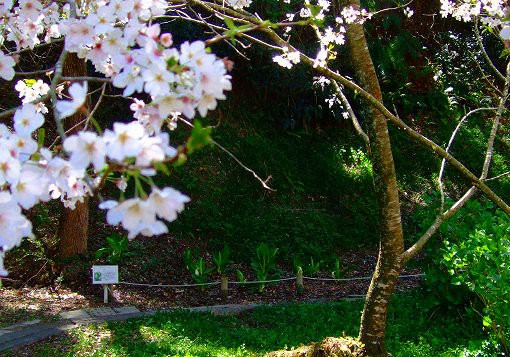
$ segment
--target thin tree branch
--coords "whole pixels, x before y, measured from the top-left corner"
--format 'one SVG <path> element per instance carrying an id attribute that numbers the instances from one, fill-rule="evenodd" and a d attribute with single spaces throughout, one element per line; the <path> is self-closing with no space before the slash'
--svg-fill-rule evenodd
<path id="1" fill-rule="evenodd" d="M 497 176 L 490 178 L 489 178 L 484 181 L 492 181 L 500 179 L 505 177 L 510 176 L 510 171 L 509 171 L 507 172 L 506 172 Z"/>
<path id="2" fill-rule="evenodd" d="M 230 151 L 214 140 L 211 140 L 214 145 L 231 157 L 235 161 L 245 170 L 253 175 L 261 184 L 264 188 L 270 191 L 275 192 L 276 190 L 267 185 L 272 176 L 268 176 L 265 181 L 257 175 L 256 172 L 245 165 Z M 179 120 L 183 122 L 187 125 L 191 127 L 195 126 L 190 122 L 180 117 L 179 116 Z"/>
<path id="3" fill-rule="evenodd" d="M 103 83 L 101 91 L 100 96 L 97 101 L 92 111 L 90 112 L 85 120 L 85 123 L 84 130 L 86 130 L 89 124 L 90 120 L 91 120 L 98 109 L 104 97 L 104 96 L 106 89 L 107 83 Z"/>
<path id="4" fill-rule="evenodd" d="M 486 155 L 482 170 L 480 179 L 484 180 L 487 178 L 490 166 L 492 159 L 495 139 L 500 125 L 500 121 L 504 110 L 505 110 L 506 102 L 508 98 L 510 83 L 510 62 L 509 62 L 506 69 L 507 73 L 504 90 L 501 99 L 496 115 L 494 119 L 488 141 Z"/>
<path id="5" fill-rule="evenodd" d="M 105 95 L 104 95 L 107 83 L 104 83 L 101 88 L 101 92 L 100 96 L 93 109 L 88 115 L 85 119 L 81 120 L 73 126 L 65 131 L 66 135 L 73 131 L 75 129 L 82 126 L 85 123 L 84 129 L 82 130 L 86 130 L 89 122 L 97 110 L 102 100 Z M 60 136 L 57 136 L 54 140 L 47 148 L 51 149 L 61 140 Z M 89 94 L 86 95 L 90 95 L 90 92 Z"/>
<path id="6" fill-rule="evenodd" d="M 371 154 L 370 140 L 367 134 L 363 130 L 348 100 L 344 94 L 341 87 L 339 86 L 337 82 L 333 80 L 332 83 L 343 105 L 349 114 L 352 122 L 355 129 L 365 142 L 366 148 L 369 155 Z"/>
<path id="7" fill-rule="evenodd" d="M 85 82 L 83 81 L 91 82 L 110 83 L 112 80 L 109 78 L 100 77 L 86 76 L 80 76 L 74 77 L 67 76 L 63 77 L 60 77 L 60 81 L 79 82 Z"/>
<path id="8" fill-rule="evenodd" d="M 485 60 L 495 75 L 500 81 L 505 82 L 505 76 L 499 71 L 490 58 L 487 53 L 483 44 L 480 34 L 478 26 L 479 22 L 478 17 L 475 17 L 474 26 L 474 30 L 478 45 L 479 45 L 480 49 Z"/>
<path id="9" fill-rule="evenodd" d="M 399 6 L 388 8 L 386 8 L 375 12 L 371 14 L 372 17 L 376 16 L 382 13 L 390 11 L 397 10 L 407 7 L 412 3 L 413 3 L 414 0 L 411 0 L 407 3 Z"/>
<path id="10" fill-rule="evenodd" d="M 61 137 L 62 143 L 65 139 L 66 135 L 62 121 L 56 107 L 57 100 L 56 89 L 60 82 L 61 81 L 64 63 L 68 52 L 64 49 L 63 49 L 58 60 L 55 65 L 55 69 L 54 76 L 51 83 L 49 92 L 52 104 L 54 119 L 56 125 L 57 131 Z"/>
<path id="11" fill-rule="evenodd" d="M 46 69 L 40 70 L 25 72 L 15 72 L 15 76 L 25 77 L 37 75 L 42 74 L 46 74 L 50 73 L 54 71 L 54 68 L 50 68 Z"/>
<path id="12" fill-rule="evenodd" d="M 50 45 L 50 46 L 56 43 L 63 42 L 64 40 L 63 36 L 62 38 L 54 39 L 53 38 L 51 42 L 47 42 L 41 43 L 37 45 L 32 48 L 29 47 L 21 49 L 16 51 L 12 51 L 5 54 L 11 56 L 19 54 L 26 52 L 35 51 L 33 50 L 38 49 Z"/>
<path id="13" fill-rule="evenodd" d="M 8 117 L 9 116 L 13 115 L 16 111 L 17 110 L 22 108 L 22 106 L 18 106 L 7 110 L 2 111 L 0 114 L 0 118 Z M 41 102 L 43 102 L 49 99 L 50 98 L 50 94 L 46 94 L 31 102 L 29 103 L 33 104 L 37 104 Z"/>

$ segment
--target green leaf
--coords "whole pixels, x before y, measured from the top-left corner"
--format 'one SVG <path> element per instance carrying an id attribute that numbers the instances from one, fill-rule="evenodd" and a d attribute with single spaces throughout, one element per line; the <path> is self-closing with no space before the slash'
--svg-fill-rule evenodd
<path id="1" fill-rule="evenodd" d="M 225 16 L 224 21 L 228 28 L 232 30 L 232 29 L 236 29 L 236 26 L 232 20 L 233 19 L 231 19 L 227 17 L 226 18 Z"/>
<path id="2" fill-rule="evenodd" d="M 108 254 L 110 253 L 110 249 L 108 248 L 100 248 L 96 253 L 95 258 L 98 259 L 102 257 L 103 255 Z"/>
<path id="3" fill-rule="evenodd" d="M 316 5 L 306 4 L 305 6 L 310 10 L 313 17 L 316 17 L 320 12 L 322 8 L 320 7 L 322 6 Z"/>
<path id="4" fill-rule="evenodd" d="M 45 130 L 42 126 L 41 128 L 39 128 L 37 133 L 38 147 L 39 149 L 43 147 L 45 138 Z"/>
<path id="5" fill-rule="evenodd" d="M 187 149 L 190 154 L 197 150 L 198 150 L 212 142 L 211 134 L 212 128 L 204 128 L 201 123 L 197 120 L 195 120 L 191 135 L 187 143 Z"/>
<path id="6" fill-rule="evenodd" d="M 165 176 L 169 176 L 170 175 L 170 171 L 166 164 L 162 162 L 158 162 L 154 164 L 155 169 L 160 172 L 162 172 Z"/>

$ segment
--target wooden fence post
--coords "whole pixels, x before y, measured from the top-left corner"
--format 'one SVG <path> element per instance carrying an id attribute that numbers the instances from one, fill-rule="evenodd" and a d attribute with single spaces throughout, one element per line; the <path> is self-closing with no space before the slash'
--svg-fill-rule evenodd
<path id="1" fill-rule="evenodd" d="M 302 294 L 304 290 L 303 275 L 303 271 L 301 267 L 298 267 L 297 274 L 297 278 L 296 282 L 297 292 L 298 294 Z"/>
<path id="2" fill-rule="evenodd" d="M 108 285 L 107 284 L 103 284 L 103 301 L 106 305 L 108 303 L 109 297 Z"/>
<path id="3" fill-rule="evenodd" d="M 228 295 L 228 277 L 224 276 L 222 276 L 221 279 L 221 284 L 220 288 L 221 290 L 221 294 L 224 299 L 227 299 Z"/>

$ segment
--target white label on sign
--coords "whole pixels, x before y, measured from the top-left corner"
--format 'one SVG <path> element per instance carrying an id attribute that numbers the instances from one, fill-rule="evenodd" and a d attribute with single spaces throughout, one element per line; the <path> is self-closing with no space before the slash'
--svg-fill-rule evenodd
<path id="1" fill-rule="evenodd" d="M 92 266 L 92 284 L 114 284 L 118 283 L 119 278 L 118 271 L 118 265 L 104 265 L 100 266 Z"/>

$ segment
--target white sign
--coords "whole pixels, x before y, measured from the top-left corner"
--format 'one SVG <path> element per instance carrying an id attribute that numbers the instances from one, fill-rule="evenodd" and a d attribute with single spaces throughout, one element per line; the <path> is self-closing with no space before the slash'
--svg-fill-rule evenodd
<path id="1" fill-rule="evenodd" d="M 119 278 L 118 271 L 118 265 L 104 265 L 100 266 L 92 266 L 92 284 L 114 284 L 118 283 Z"/>

